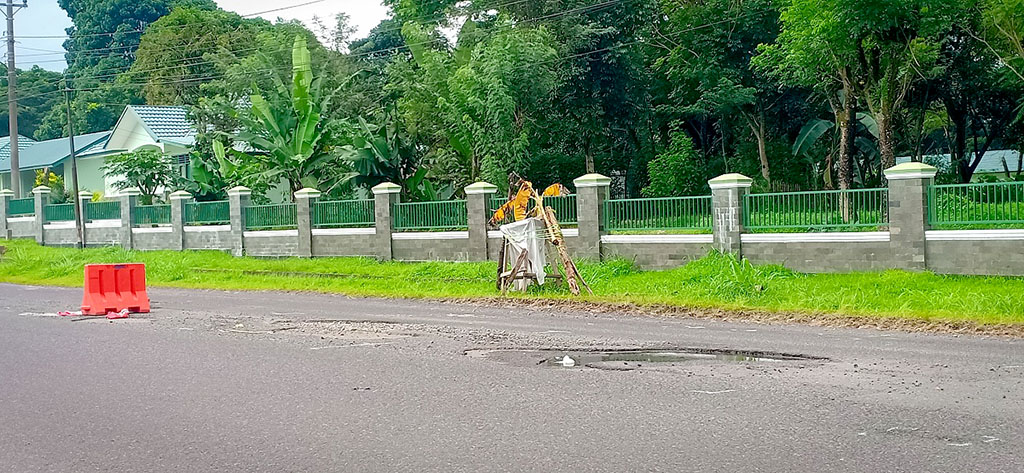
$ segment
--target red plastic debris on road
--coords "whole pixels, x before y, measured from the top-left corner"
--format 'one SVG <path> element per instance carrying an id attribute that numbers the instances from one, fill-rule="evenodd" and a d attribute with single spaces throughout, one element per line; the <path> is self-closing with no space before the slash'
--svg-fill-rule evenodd
<path id="1" fill-rule="evenodd" d="M 124 319 L 129 318 L 129 313 L 128 309 L 124 309 L 119 312 L 108 312 L 105 317 L 110 320 Z"/>

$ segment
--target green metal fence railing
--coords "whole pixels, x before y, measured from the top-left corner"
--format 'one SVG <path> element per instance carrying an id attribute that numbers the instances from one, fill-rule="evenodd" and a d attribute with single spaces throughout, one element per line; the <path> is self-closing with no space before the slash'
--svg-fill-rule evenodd
<path id="1" fill-rule="evenodd" d="M 230 223 L 230 205 L 228 201 L 213 201 L 209 202 L 189 202 L 184 205 L 184 219 L 185 225 L 225 225 Z"/>
<path id="2" fill-rule="evenodd" d="M 881 189 L 774 193 L 768 194 L 751 194 L 744 197 L 744 227 L 753 231 L 832 231 L 881 229 L 888 226 L 888 189 Z"/>
<path id="3" fill-rule="evenodd" d="M 710 195 L 697 197 L 685 197 L 607 200 L 603 205 L 603 220 L 606 231 L 657 230 L 682 230 L 711 231 L 712 221 L 712 203 Z"/>
<path id="4" fill-rule="evenodd" d="M 24 199 L 13 199 L 9 201 L 8 212 L 10 216 L 30 216 L 35 214 L 35 204 L 33 198 L 26 198 Z"/>
<path id="5" fill-rule="evenodd" d="M 245 229 L 249 230 L 270 229 L 288 229 L 297 227 L 297 215 L 296 206 L 293 202 L 288 204 L 278 204 L 249 206 L 245 210 Z"/>
<path id="6" fill-rule="evenodd" d="M 371 227 L 375 225 L 374 200 L 351 200 L 349 201 L 333 201 L 313 202 L 311 209 L 312 224 L 314 228 L 339 228 L 362 227 Z"/>
<path id="7" fill-rule="evenodd" d="M 85 221 L 106 220 L 115 220 L 121 218 L 120 201 L 103 201 L 101 202 L 84 202 L 83 209 L 83 217 Z"/>
<path id="8" fill-rule="evenodd" d="M 558 221 L 562 225 L 573 225 L 578 223 L 577 216 L 577 206 L 576 195 L 567 195 L 563 196 L 551 196 L 543 197 L 543 206 L 552 208 Z"/>
<path id="9" fill-rule="evenodd" d="M 928 224 L 938 227 L 955 228 L 969 227 L 978 228 L 1012 226 L 1018 226 L 1024 222 L 1024 182 L 1004 182 L 1002 183 L 987 183 L 944 185 L 932 185 L 928 191 Z"/>
<path id="10" fill-rule="evenodd" d="M 44 218 L 46 222 L 50 222 L 75 221 L 75 204 L 51 204 L 44 206 Z"/>
<path id="11" fill-rule="evenodd" d="M 134 225 L 150 225 L 167 224 L 171 223 L 171 205 L 150 205 L 148 206 L 136 206 L 134 216 Z"/>
<path id="12" fill-rule="evenodd" d="M 488 208 L 489 214 L 492 214 L 502 207 L 508 200 L 507 198 L 503 197 L 499 197 L 491 197 L 488 201 Z"/>
<path id="13" fill-rule="evenodd" d="M 446 201 L 407 203 L 399 203 L 394 205 L 394 229 L 399 230 L 463 230 L 468 228 L 468 219 L 466 201 L 460 200 L 458 201 Z"/>
<path id="14" fill-rule="evenodd" d="M 558 220 L 561 225 L 574 225 L 578 223 L 577 214 L 577 210 L 576 195 L 571 194 L 563 196 L 549 196 L 543 197 L 544 205 L 553 209 Z M 502 207 L 508 200 L 504 197 L 493 197 L 488 200 L 488 207 L 489 213 L 488 217 Z M 529 205 L 528 209 L 532 210 L 534 206 L 532 200 Z"/>

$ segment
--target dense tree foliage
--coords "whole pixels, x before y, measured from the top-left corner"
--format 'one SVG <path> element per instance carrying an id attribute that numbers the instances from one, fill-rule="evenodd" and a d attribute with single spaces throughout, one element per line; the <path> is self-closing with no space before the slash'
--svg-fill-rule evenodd
<path id="1" fill-rule="evenodd" d="M 152 24 L 177 7 L 191 7 L 212 10 L 217 8 L 214 0 L 59 0 L 60 5 L 72 20 L 73 25 L 67 29 L 68 38 L 64 43 L 68 68 L 65 74 L 67 81 L 75 90 L 72 107 L 76 133 L 109 130 L 119 117 L 126 103 L 144 103 L 141 89 L 124 74 L 133 64 L 143 35 Z M 64 108 L 62 104 L 49 109 L 36 134 L 41 139 L 54 138 L 68 133 Z M 184 42 L 174 46 L 181 48 Z"/>
<path id="2" fill-rule="evenodd" d="M 36 66 L 27 70 L 17 69 L 17 82 L 19 89 L 31 91 L 22 95 L 19 101 L 19 133 L 24 136 L 34 137 L 41 124 L 46 113 L 55 106 L 63 106 L 63 99 L 60 74 Z M 0 81 L 0 86 L 6 91 L 7 85 L 7 69 L 5 65 L 0 65 L 1 76 Z M 8 124 L 9 118 L 8 109 L 5 107 L 0 113 L 0 123 Z"/>
<path id="3" fill-rule="evenodd" d="M 758 188 L 778 190 L 883 186 L 883 170 L 903 155 L 918 160 L 948 153 L 945 181 L 970 181 L 987 150 L 1024 149 L 1024 0 L 558 0 L 530 1 L 466 0 L 384 0 L 393 12 L 364 38 L 355 38 L 344 15 L 306 25 L 244 18 L 217 9 L 211 0 L 60 0 L 75 22 L 68 45 L 69 74 L 76 90 L 73 114 L 81 131 L 108 128 L 125 103 L 188 104 L 201 133 L 194 157 L 194 190 L 211 198 L 225 185 L 244 184 L 266 192 L 282 176 L 293 188 L 314 184 L 338 197 L 360 193 L 383 181 L 401 182 L 411 199 L 446 198 L 473 181 L 484 180 L 506 187 L 510 172 L 528 177 L 538 186 L 570 181 L 586 171 L 611 175 L 616 196 L 705 193 L 707 179 L 728 171 L 755 176 Z M 293 47 L 297 37 L 308 45 L 311 80 L 321 86 L 315 140 L 292 133 L 305 116 L 296 108 Z M 62 132 L 63 120 L 53 111 L 39 122 L 37 136 L 53 136 Z"/>
<path id="4" fill-rule="evenodd" d="M 176 187 L 179 182 L 179 177 L 173 170 L 171 160 L 158 149 L 142 149 L 130 153 L 126 153 L 108 158 L 103 168 L 104 174 L 109 177 L 118 177 L 115 186 L 120 190 L 135 188 L 141 190 L 140 203 L 144 205 L 152 205 L 158 190 Z"/>

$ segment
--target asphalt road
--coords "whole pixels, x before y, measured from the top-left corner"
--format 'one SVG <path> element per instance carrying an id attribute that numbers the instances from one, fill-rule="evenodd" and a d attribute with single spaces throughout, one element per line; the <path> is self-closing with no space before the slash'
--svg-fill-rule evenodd
<path id="1" fill-rule="evenodd" d="M 81 301 L 79 290 L 0 285 L 0 472 L 59 471 L 652 471 L 819 472 L 823 471 L 1024 472 L 1024 341 L 795 326 L 749 325 L 677 318 L 643 317 L 291 294 L 153 290 L 154 313 L 124 321 L 82 320 L 54 316 Z M 741 350 L 809 355 L 827 360 L 730 362 L 714 360 L 642 365 L 629 371 L 541 366 L 537 362 L 560 352 L 476 351 L 491 349 L 563 349 L 685 348 Z"/>

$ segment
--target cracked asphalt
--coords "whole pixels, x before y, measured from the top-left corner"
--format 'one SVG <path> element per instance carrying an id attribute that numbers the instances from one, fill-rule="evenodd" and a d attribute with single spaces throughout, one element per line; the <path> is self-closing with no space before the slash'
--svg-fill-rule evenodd
<path id="1" fill-rule="evenodd" d="M 55 315 L 80 304 L 81 290 L 0 284 L 0 471 L 474 471 L 966 472 L 1024 472 L 1024 340 L 782 325 L 743 324 L 671 317 L 643 317 L 531 308 L 513 309 L 467 304 L 347 298 L 343 296 L 259 292 L 253 293 L 151 289 L 154 312 L 119 321 Z M 538 366 L 543 357 L 560 351 L 619 350 L 636 348 L 682 348 L 796 354 L 825 359 L 777 362 L 690 361 L 643 365 L 629 371 Z"/>

